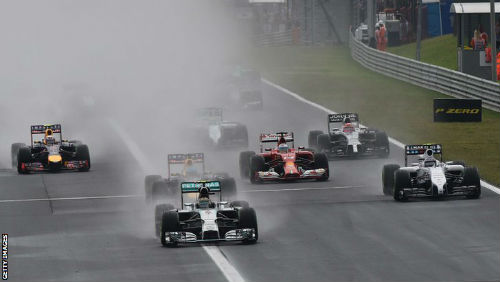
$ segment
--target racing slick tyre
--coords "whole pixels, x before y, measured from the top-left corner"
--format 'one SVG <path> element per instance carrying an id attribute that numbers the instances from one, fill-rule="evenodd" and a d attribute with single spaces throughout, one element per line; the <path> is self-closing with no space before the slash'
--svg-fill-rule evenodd
<path id="1" fill-rule="evenodd" d="M 155 234 L 158 238 L 160 236 L 161 222 L 163 214 L 167 212 L 175 209 L 175 207 L 173 205 L 169 204 L 160 204 L 156 206 L 155 207 L 155 212 L 154 210 L 155 218 Z"/>
<path id="2" fill-rule="evenodd" d="M 154 182 L 161 180 L 161 176 L 159 175 L 147 175 L 145 178 L 145 199 L 147 203 L 150 203 L 152 200 L 152 187 Z"/>
<path id="3" fill-rule="evenodd" d="M 178 213 L 174 211 L 168 211 L 164 213 L 163 213 L 161 221 L 160 239 L 161 243 L 164 247 L 173 247 L 177 246 L 177 242 L 172 242 L 167 241 L 167 239 L 165 235 L 165 232 L 179 232 L 180 230 L 180 224 L 179 220 Z"/>
<path id="4" fill-rule="evenodd" d="M 24 167 L 23 163 L 30 163 L 32 162 L 31 149 L 28 147 L 22 147 L 20 148 L 19 148 L 17 156 L 17 170 L 19 174 L 27 174 L 30 172 Z"/>
<path id="5" fill-rule="evenodd" d="M 245 207 L 247 208 L 241 208 L 239 211 L 239 218 L 238 227 L 239 229 L 248 228 L 253 228 L 255 231 L 254 235 L 255 235 L 254 239 L 247 239 L 243 241 L 243 243 L 252 244 L 252 243 L 256 243 L 258 239 L 258 230 L 257 219 L 255 211 L 253 208 Z"/>
<path id="6" fill-rule="evenodd" d="M 325 150 L 329 150 L 331 147 L 331 143 L 329 134 L 321 134 L 317 136 L 317 147 L 319 151 Z"/>
<path id="7" fill-rule="evenodd" d="M 384 165 L 382 173 L 383 194 L 386 195 L 393 195 L 393 194 L 395 171 L 399 169 L 400 167 L 399 165 L 395 164 L 386 164 L 388 165 Z"/>
<path id="8" fill-rule="evenodd" d="M 12 168 L 16 168 L 17 166 L 18 160 L 17 162 L 18 153 L 19 149 L 27 146 L 23 143 L 13 143 L 11 146 L 11 154 Z"/>
<path id="9" fill-rule="evenodd" d="M 230 198 L 235 196 L 237 192 L 236 183 L 235 179 L 231 177 L 227 177 L 229 178 L 224 178 L 219 180 L 220 184 L 221 184 L 222 196 L 225 198 Z"/>
<path id="10" fill-rule="evenodd" d="M 81 144 L 79 145 L 77 145 L 75 150 L 76 152 L 75 158 L 79 161 L 85 161 L 87 162 L 87 166 L 80 168 L 79 171 L 87 171 L 89 170 L 91 166 L 89 150 L 87 145 Z"/>
<path id="11" fill-rule="evenodd" d="M 238 201 L 239 200 L 235 201 L 232 201 L 230 204 L 230 206 L 234 207 L 247 208 L 249 207 L 249 203 L 246 201 L 242 201 L 244 200 Z"/>
<path id="12" fill-rule="evenodd" d="M 471 199 L 477 199 L 480 197 L 481 193 L 481 189 L 480 178 L 479 173 L 476 167 L 465 167 L 463 184 L 466 186 L 474 186 L 476 187 L 474 191 L 470 194 L 466 195 L 466 198 Z"/>
<path id="13" fill-rule="evenodd" d="M 383 158 L 387 158 L 389 156 L 390 152 L 389 140 L 387 135 L 386 132 L 381 131 L 377 131 L 375 137 L 376 135 L 375 146 L 378 147 L 383 147 L 386 149 L 379 152 L 379 157 Z"/>
<path id="14" fill-rule="evenodd" d="M 246 179 L 250 177 L 250 161 L 251 157 L 255 155 L 255 152 L 251 151 L 245 151 L 240 153 L 239 160 L 240 176 L 242 179 Z"/>
<path id="15" fill-rule="evenodd" d="M 251 157 L 250 162 L 250 180 L 252 184 L 260 183 L 261 181 L 257 174 L 260 171 L 266 171 L 265 166 L 265 162 L 264 157 L 263 157 L 259 155 L 255 155 Z"/>
<path id="16" fill-rule="evenodd" d="M 311 148 L 317 148 L 318 142 L 318 136 L 324 133 L 320 130 L 313 130 L 309 132 L 308 137 L 308 147 Z"/>
<path id="17" fill-rule="evenodd" d="M 320 178 L 317 179 L 317 181 L 327 181 L 329 178 L 329 163 L 326 154 L 322 153 L 315 153 L 314 156 L 314 168 L 317 169 L 321 169 L 319 168 L 325 169 L 326 173 Z"/>
<path id="18" fill-rule="evenodd" d="M 394 189 L 393 194 L 394 200 L 401 202 L 406 201 L 408 200 L 408 196 L 404 194 L 403 189 L 411 187 L 410 176 L 409 172 L 408 171 L 397 169 L 394 175 Z"/>

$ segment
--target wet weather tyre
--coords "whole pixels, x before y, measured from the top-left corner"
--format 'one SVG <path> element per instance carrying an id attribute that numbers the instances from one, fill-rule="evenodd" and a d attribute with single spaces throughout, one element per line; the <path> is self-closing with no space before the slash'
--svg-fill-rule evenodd
<path id="1" fill-rule="evenodd" d="M 261 182 L 260 178 L 257 175 L 259 171 L 265 171 L 265 161 L 263 157 L 259 155 L 255 155 L 251 157 L 250 166 L 250 179 L 251 183 L 255 184 Z"/>
<path id="2" fill-rule="evenodd" d="M 236 182 L 234 178 L 230 177 L 226 178 L 224 178 L 220 180 L 219 181 L 221 185 L 222 195 L 224 198 L 228 198 L 233 197 L 236 195 L 237 191 Z"/>
<path id="3" fill-rule="evenodd" d="M 255 211 L 253 208 L 250 208 L 246 207 L 248 208 L 243 208 L 239 210 L 239 217 L 238 228 L 240 229 L 249 228 L 253 228 L 255 231 L 254 235 L 255 235 L 254 239 L 247 239 L 242 242 L 250 244 L 257 242 L 258 238 L 258 230 L 257 219 Z"/>
<path id="4" fill-rule="evenodd" d="M 379 157 L 384 158 L 385 158 L 389 157 L 390 151 L 389 141 L 387 133 L 382 131 L 377 131 L 376 134 L 375 146 L 381 148 L 379 147 L 383 147 L 385 149 L 379 152 Z"/>
<path id="5" fill-rule="evenodd" d="M 90 169 L 91 165 L 89 150 L 87 145 L 81 144 L 76 146 L 76 157 L 75 155 L 76 160 L 81 161 L 86 161 L 87 165 L 79 169 L 79 171 L 87 171 Z"/>
<path id="6" fill-rule="evenodd" d="M 30 163 L 32 162 L 31 149 L 28 147 L 23 147 L 19 148 L 17 156 L 17 169 L 19 174 L 28 174 L 29 172 L 25 167 L 24 169 L 22 163 Z"/>
<path id="7" fill-rule="evenodd" d="M 325 150 L 329 150 L 331 147 L 331 143 L 329 134 L 319 134 L 317 138 L 317 146 L 319 151 Z"/>
<path id="8" fill-rule="evenodd" d="M 27 146 L 23 143 L 13 143 L 11 146 L 11 154 L 12 168 L 16 168 L 17 166 L 18 161 L 17 161 L 19 149 Z"/>
<path id="9" fill-rule="evenodd" d="M 163 213 L 161 221 L 160 239 L 161 243 L 164 247 L 173 247 L 177 246 L 177 242 L 167 242 L 165 232 L 179 232 L 180 230 L 180 224 L 179 220 L 178 213 L 174 211 L 168 211 L 164 213 Z"/>
<path id="10" fill-rule="evenodd" d="M 147 175 L 145 178 L 144 184 L 145 190 L 145 199 L 147 203 L 150 203 L 152 200 L 152 187 L 154 182 L 162 180 L 160 175 Z"/>
<path id="11" fill-rule="evenodd" d="M 166 181 L 162 180 L 162 179 L 154 182 L 153 183 L 152 188 L 151 199 L 152 201 L 156 201 L 161 199 L 164 200 L 167 198 L 168 194 L 168 186 L 166 182 Z"/>
<path id="12" fill-rule="evenodd" d="M 326 173 L 320 178 L 316 180 L 320 181 L 327 181 L 329 178 L 329 171 L 330 173 L 329 167 L 329 163 L 326 154 L 322 153 L 315 153 L 314 156 L 314 168 L 317 169 L 325 169 Z"/>
<path id="13" fill-rule="evenodd" d="M 471 199 L 476 199 L 480 198 L 481 193 L 481 189 L 480 178 L 478 170 L 476 167 L 465 167 L 464 174 L 464 180 L 463 184 L 467 186 L 475 186 L 474 192 L 470 194 L 466 195 L 466 198 Z"/>
<path id="14" fill-rule="evenodd" d="M 388 164 L 383 166 L 382 175 L 383 195 L 393 195 L 395 171 L 399 169 L 400 167 L 399 165 L 395 164 Z"/>
<path id="15" fill-rule="evenodd" d="M 410 175 L 408 171 L 397 169 L 394 175 L 394 187 L 393 196 L 394 200 L 401 202 L 403 202 L 408 200 L 408 196 L 404 194 L 403 188 L 411 188 Z"/>
<path id="16" fill-rule="evenodd" d="M 229 204 L 233 207 L 235 207 L 248 208 L 249 207 L 249 203 L 246 201 L 233 201 Z"/>
<path id="17" fill-rule="evenodd" d="M 255 152 L 251 151 L 245 151 L 240 153 L 239 158 L 240 177 L 243 179 L 246 179 L 250 177 L 250 161 L 251 157 L 255 155 Z"/>
<path id="18" fill-rule="evenodd" d="M 308 147 L 311 148 L 317 148 L 318 144 L 318 136 L 324 133 L 320 130 L 313 130 L 309 132 L 308 137 Z"/>
<path id="19" fill-rule="evenodd" d="M 155 218 L 155 234 L 158 238 L 160 236 L 161 224 L 161 222 L 163 214 L 174 209 L 175 209 L 173 205 L 169 204 L 160 204 L 156 206 L 155 207 L 155 212 L 154 210 Z"/>

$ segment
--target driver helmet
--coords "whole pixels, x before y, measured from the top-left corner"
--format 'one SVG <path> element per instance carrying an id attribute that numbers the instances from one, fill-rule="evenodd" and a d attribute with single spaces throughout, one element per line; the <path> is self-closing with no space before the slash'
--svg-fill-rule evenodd
<path id="1" fill-rule="evenodd" d="M 54 137 L 50 135 L 48 137 L 47 135 L 44 139 L 45 146 L 46 145 L 54 145 L 56 142 Z"/>
<path id="2" fill-rule="evenodd" d="M 285 143 L 283 143 L 278 146 L 278 151 L 281 153 L 287 153 L 289 148 L 287 144 Z"/>
<path id="3" fill-rule="evenodd" d="M 348 124 L 352 122 L 351 121 L 349 117 L 346 117 L 344 120 L 344 124 Z"/>
<path id="4" fill-rule="evenodd" d="M 425 158 L 423 162 L 425 168 L 426 167 L 435 167 L 437 166 L 437 162 L 435 158 L 431 156 L 432 157 L 429 157 Z"/>
<path id="5" fill-rule="evenodd" d="M 198 201 L 198 207 L 201 208 L 210 208 L 211 201 L 209 197 L 209 193 L 208 189 L 204 187 L 205 188 L 201 188 L 200 191 Z"/>
<path id="6" fill-rule="evenodd" d="M 343 130 L 343 132 L 348 133 L 350 133 L 354 131 L 354 128 L 352 124 L 350 123 L 345 123 Z"/>

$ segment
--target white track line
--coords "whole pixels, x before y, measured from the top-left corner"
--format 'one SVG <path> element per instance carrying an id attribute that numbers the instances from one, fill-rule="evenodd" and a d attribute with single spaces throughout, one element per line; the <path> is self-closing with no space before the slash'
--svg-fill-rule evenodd
<path id="1" fill-rule="evenodd" d="M 79 200 L 100 199 L 106 199 L 127 198 L 133 198 L 144 197 L 141 195 L 111 195 L 109 196 L 94 196 L 72 197 L 50 198 L 43 198 L 21 199 L 16 199 L 0 200 L 0 203 L 21 202 L 27 202 L 46 201 L 58 201 L 75 200 Z"/>
<path id="2" fill-rule="evenodd" d="M 205 251 L 218 267 L 225 277 L 229 282 L 243 282 L 245 281 L 236 269 L 225 257 L 217 246 L 208 246 L 202 245 L 203 250 Z M 152 168 L 147 160 L 147 158 L 140 148 L 131 138 L 123 128 L 115 121 L 109 118 L 108 121 L 111 126 L 121 138 L 125 143 L 131 153 L 137 161 L 140 167 L 145 171 L 153 171 Z"/>
<path id="3" fill-rule="evenodd" d="M 323 106 L 306 99 L 303 97 L 283 87 L 265 79 L 262 79 L 263 82 L 283 92 L 284 93 L 289 95 L 299 100 L 300 101 L 323 111 L 330 114 L 330 113 L 334 114 L 336 112 L 327 108 Z M 481 180 L 481 186 L 490 190 L 497 194 L 500 194 L 500 188 L 499 188 L 488 183 L 483 180 Z M 398 147 L 404 149 L 405 145 L 405 144 L 395 139 L 389 137 L 389 141 Z"/>
<path id="4" fill-rule="evenodd" d="M 315 187 L 295 188 L 274 189 L 262 189 L 248 190 L 242 191 L 240 192 L 247 193 L 270 192 L 280 192 L 295 191 L 299 191 L 320 190 L 328 190 L 341 189 L 362 188 L 366 186 L 339 186 L 337 187 Z"/>

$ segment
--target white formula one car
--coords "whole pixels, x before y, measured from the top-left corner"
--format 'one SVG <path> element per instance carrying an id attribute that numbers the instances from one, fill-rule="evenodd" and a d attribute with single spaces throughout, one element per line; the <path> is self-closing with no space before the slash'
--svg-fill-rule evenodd
<path id="1" fill-rule="evenodd" d="M 309 132 L 308 139 L 308 146 L 326 154 L 331 158 L 340 157 L 350 157 L 373 156 L 387 158 L 390 152 L 388 137 L 386 133 L 375 129 L 360 127 L 358 114 L 354 113 L 343 113 L 339 114 L 328 114 L 328 132 L 326 133 L 320 130 L 314 130 Z"/>
<path id="2" fill-rule="evenodd" d="M 480 197 L 481 193 L 480 177 L 477 168 L 467 166 L 462 162 L 442 162 L 442 146 L 439 144 L 432 144 L 428 145 L 405 145 L 405 168 L 395 164 L 384 165 L 382 173 L 383 191 L 385 195 L 392 195 L 396 201 L 407 201 L 409 197 L 416 197 L 429 196 L 435 199 L 441 199 L 447 196 L 464 196 L 470 199 L 476 199 Z M 408 165 L 408 156 L 418 156 L 418 161 Z M 439 160 L 436 159 L 436 155 L 440 156 Z"/>
<path id="3" fill-rule="evenodd" d="M 244 201 L 236 201 L 229 203 L 222 200 L 221 184 L 217 181 L 210 181 L 206 182 L 201 181 L 197 182 L 187 182 L 181 183 L 181 203 L 183 210 L 174 209 L 170 204 L 157 205 L 155 212 L 155 220 L 157 233 L 163 246 L 170 247 L 176 246 L 180 243 L 192 243 L 222 241 L 240 241 L 244 243 L 255 243 L 258 239 L 258 231 L 256 215 L 254 209 L 249 207 L 248 203 Z M 184 202 L 184 195 L 191 200 L 195 199 L 195 203 L 189 202 Z M 214 202 L 211 198 L 219 198 Z"/>
<path id="4" fill-rule="evenodd" d="M 201 108 L 197 114 L 198 118 L 197 133 L 199 139 L 204 141 L 210 146 L 218 149 L 235 148 L 244 148 L 248 147 L 248 134 L 247 127 L 243 124 L 237 122 L 223 121 L 223 109 L 215 107 Z"/>

